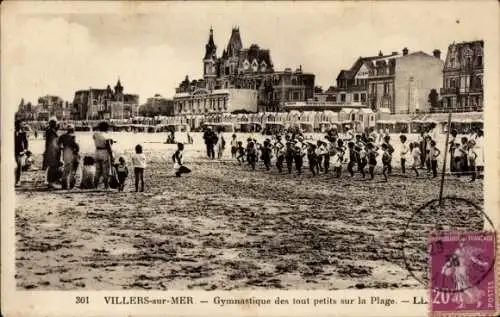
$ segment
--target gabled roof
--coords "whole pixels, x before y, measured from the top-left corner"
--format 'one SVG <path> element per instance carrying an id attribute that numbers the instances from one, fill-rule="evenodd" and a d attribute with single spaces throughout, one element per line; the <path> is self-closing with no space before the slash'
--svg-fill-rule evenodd
<path id="1" fill-rule="evenodd" d="M 349 70 L 341 70 L 338 76 L 337 75 L 337 80 L 342 79 L 349 79 L 353 78 L 353 75 L 351 71 Z"/>
<path id="2" fill-rule="evenodd" d="M 241 50 L 239 62 L 240 66 L 243 65 L 243 64 L 246 59 L 250 63 L 252 63 L 254 59 L 256 60 L 259 65 L 260 66 L 264 61 L 266 63 L 267 67 L 271 67 L 273 66 L 272 61 L 270 55 L 270 51 L 261 49 L 256 45 L 252 45 L 249 49 L 245 49 Z"/>
<path id="3" fill-rule="evenodd" d="M 370 69 L 374 67 L 373 62 L 374 60 L 379 59 L 383 59 L 397 55 L 395 54 L 391 54 L 389 55 L 384 55 L 380 56 L 378 55 L 376 56 L 360 57 L 356 60 L 349 70 L 342 70 L 337 77 L 337 81 L 339 79 L 353 79 L 363 64 L 368 68 Z"/>

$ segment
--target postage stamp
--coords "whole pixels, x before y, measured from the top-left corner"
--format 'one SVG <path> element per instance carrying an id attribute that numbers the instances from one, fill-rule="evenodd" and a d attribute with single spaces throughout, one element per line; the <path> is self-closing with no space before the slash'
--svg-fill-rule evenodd
<path id="1" fill-rule="evenodd" d="M 495 271 L 496 237 L 495 232 L 432 232 L 429 236 L 428 244 L 429 258 L 429 302 L 431 315 L 447 314 L 452 313 L 456 316 L 473 313 L 487 313 L 495 310 L 497 302 L 497 291 L 495 287 Z"/>

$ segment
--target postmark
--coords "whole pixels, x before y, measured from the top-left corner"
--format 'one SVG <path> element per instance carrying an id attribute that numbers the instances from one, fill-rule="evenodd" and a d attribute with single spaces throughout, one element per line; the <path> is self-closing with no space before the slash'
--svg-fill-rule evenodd
<path id="1" fill-rule="evenodd" d="M 453 231 L 451 232 L 432 232 L 429 236 L 429 297 L 430 313 L 437 313 L 442 312 L 449 313 L 494 311 L 496 307 L 495 268 L 496 237 L 495 232 L 461 232 Z"/>
<path id="2" fill-rule="evenodd" d="M 438 199 L 431 200 L 418 208 L 411 216 L 408 220 L 401 239 L 404 265 L 410 275 L 424 287 L 428 287 L 429 283 L 428 264 L 429 266 L 429 256 L 435 253 L 443 252 L 443 241 L 436 240 L 431 248 L 428 239 L 431 232 L 438 236 L 444 232 L 469 232 L 494 231 L 494 226 L 492 221 L 479 205 L 472 201 L 461 197 L 448 196 L 443 198 L 441 206 Z"/>

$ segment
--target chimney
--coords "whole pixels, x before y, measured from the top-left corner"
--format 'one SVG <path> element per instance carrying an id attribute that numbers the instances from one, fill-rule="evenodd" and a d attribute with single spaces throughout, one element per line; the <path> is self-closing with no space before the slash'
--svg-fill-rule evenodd
<path id="1" fill-rule="evenodd" d="M 392 55 L 397 55 L 399 53 L 395 51 L 394 52 L 393 50 Z"/>
<path id="2" fill-rule="evenodd" d="M 401 51 L 403 52 L 403 56 L 409 55 L 408 54 L 408 50 L 406 47 Z"/>
<path id="3" fill-rule="evenodd" d="M 381 50 L 380 50 L 378 55 L 379 57 L 383 56 L 383 54 Z"/>
<path id="4" fill-rule="evenodd" d="M 441 55 L 441 51 L 439 49 L 435 49 L 433 52 L 433 56 L 436 58 L 440 59 Z"/>

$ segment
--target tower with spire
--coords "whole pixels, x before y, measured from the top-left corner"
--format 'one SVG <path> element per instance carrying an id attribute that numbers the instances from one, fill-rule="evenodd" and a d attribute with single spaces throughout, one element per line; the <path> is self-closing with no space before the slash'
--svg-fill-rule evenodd
<path id="1" fill-rule="evenodd" d="M 216 52 L 217 47 L 216 46 L 213 39 L 213 30 L 211 26 L 209 35 L 209 39 L 205 47 L 205 54 L 203 59 L 204 69 L 204 79 L 209 87 L 210 89 L 214 85 L 216 76 L 217 75 L 216 70 L 216 63 L 217 59 Z"/>
<path id="2" fill-rule="evenodd" d="M 120 79 L 119 77 L 117 83 L 114 88 L 115 92 L 115 96 L 114 96 L 116 101 L 123 101 L 123 91 L 124 89 L 121 83 Z"/>

